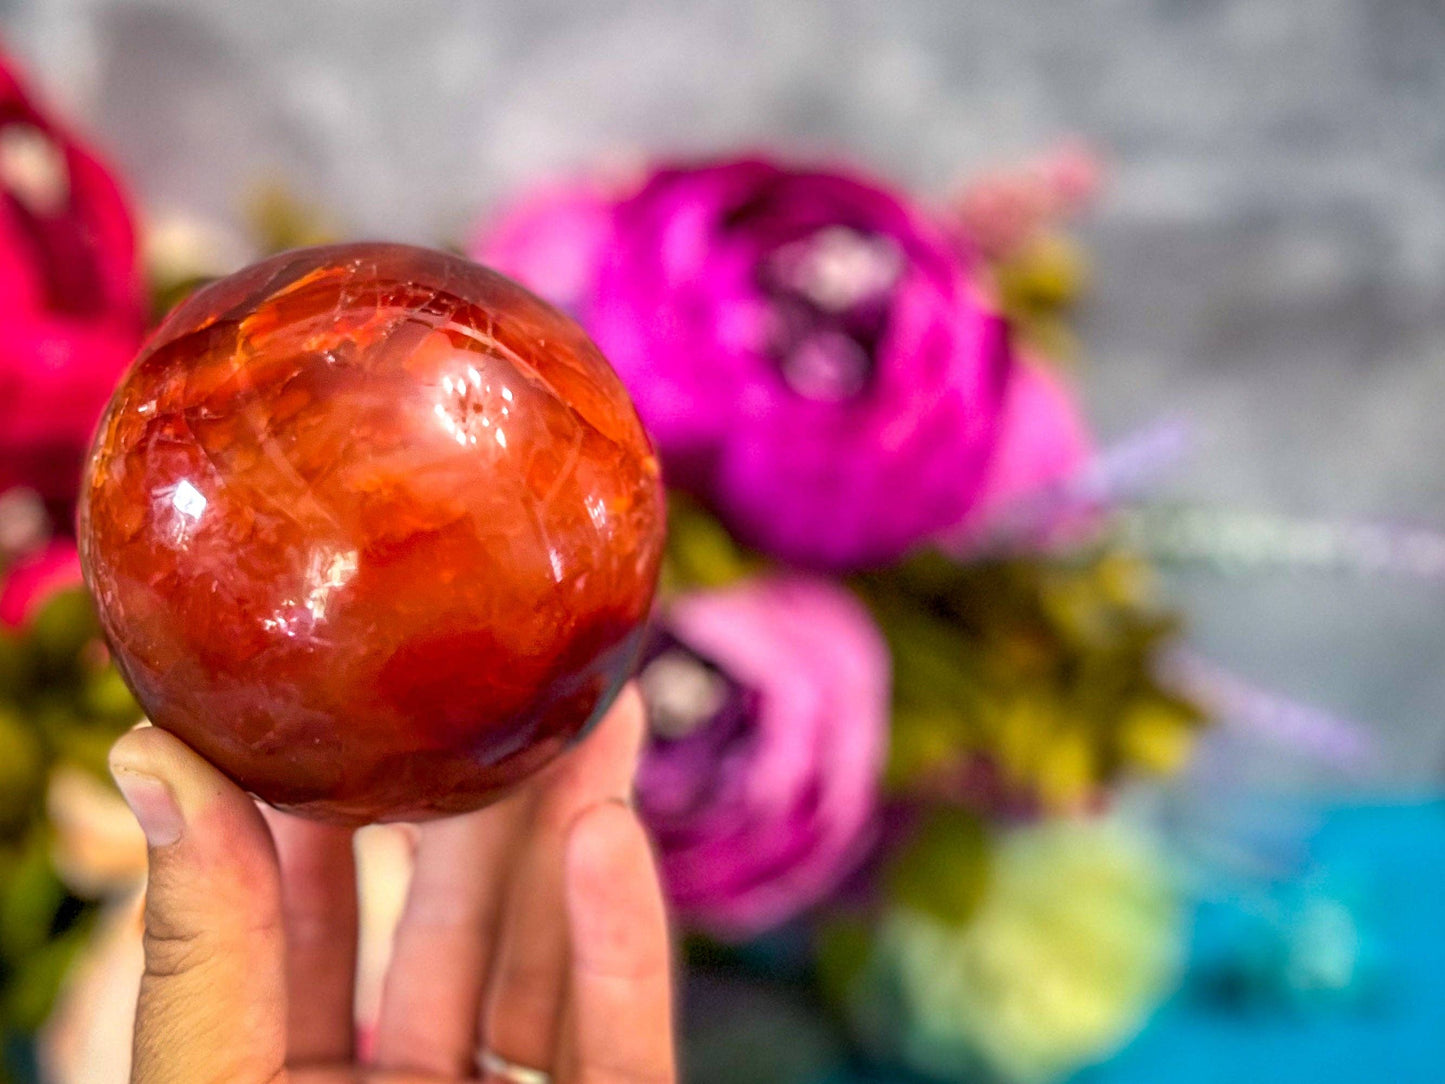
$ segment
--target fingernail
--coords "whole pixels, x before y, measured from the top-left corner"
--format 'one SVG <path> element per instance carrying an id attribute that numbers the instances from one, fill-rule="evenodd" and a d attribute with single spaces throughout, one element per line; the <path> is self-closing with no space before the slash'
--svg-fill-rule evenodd
<path id="1" fill-rule="evenodd" d="M 150 847 L 170 846 L 180 839 L 184 826 L 184 819 L 179 805 L 169 786 L 157 777 L 116 765 L 111 770 L 118 787 L 140 826 Z"/>

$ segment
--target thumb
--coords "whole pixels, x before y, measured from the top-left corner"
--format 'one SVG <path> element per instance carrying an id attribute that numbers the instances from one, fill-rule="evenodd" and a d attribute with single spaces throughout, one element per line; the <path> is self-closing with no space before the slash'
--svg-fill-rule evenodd
<path id="1" fill-rule="evenodd" d="M 155 727 L 142 727 L 120 738 L 110 756 L 112 774 L 147 838 L 149 862 L 145 916 L 145 965 L 137 1011 L 131 1084 L 263 1084 L 280 1074 L 285 1060 L 286 994 L 278 864 L 270 834 L 257 808 L 244 792 L 175 737 Z"/>

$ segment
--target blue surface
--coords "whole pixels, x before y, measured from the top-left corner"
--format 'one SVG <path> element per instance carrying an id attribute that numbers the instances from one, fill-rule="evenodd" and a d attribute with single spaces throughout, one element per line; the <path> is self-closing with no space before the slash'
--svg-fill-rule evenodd
<path id="1" fill-rule="evenodd" d="M 1311 995 L 1278 991 L 1226 997 L 1210 991 L 1205 977 L 1227 956 L 1248 956 L 1258 939 L 1257 900 L 1220 899 L 1201 905 L 1196 919 L 1189 980 L 1135 1041 L 1112 1061 L 1077 1076 L 1077 1084 L 1106 1084 L 1268 1081 L 1274 1084 L 1380 1081 L 1395 1084 L 1436 1084 L 1445 1079 L 1445 801 L 1421 804 L 1343 807 L 1325 810 L 1311 846 L 1311 880 L 1282 906 L 1286 913 L 1302 899 L 1326 897 L 1344 902 L 1356 913 L 1362 938 L 1356 978 L 1347 990 Z"/>
<path id="2" fill-rule="evenodd" d="M 1112 1060 L 1079 1073 L 1070 1084 L 1440 1084 L 1445 1080 L 1445 800 L 1421 803 L 1321 808 L 1299 877 L 1202 902 L 1195 916 L 1188 971 L 1180 989 L 1133 1042 Z M 1347 915 L 1345 953 L 1329 953 L 1328 938 L 1317 939 L 1313 951 L 1298 944 L 1302 916 Z M 899 1084 L 911 1078 L 877 1070 L 833 1077 L 828 1084 Z M 1313 958 L 1320 970 L 1299 975 L 1298 966 Z M 1343 957 L 1348 964 L 1332 972 L 1328 964 Z"/>

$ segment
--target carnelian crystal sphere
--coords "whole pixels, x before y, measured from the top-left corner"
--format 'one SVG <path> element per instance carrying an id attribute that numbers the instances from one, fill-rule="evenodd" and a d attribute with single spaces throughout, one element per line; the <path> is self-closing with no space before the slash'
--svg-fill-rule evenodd
<path id="1" fill-rule="evenodd" d="M 656 584 L 666 521 L 658 461 L 623 387 L 599 352 L 572 321 L 509 280 L 458 257 L 399 244 L 351 244 L 284 253 L 201 289 L 166 318 L 125 376 L 102 420 L 82 492 L 79 529 L 83 563 L 114 657 L 151 721 L 174 733 L 252 793 L 275 806 L 340 823 L 420 819 L 479 808 L 543 767 L 602 712 L 629 672 Z"/>

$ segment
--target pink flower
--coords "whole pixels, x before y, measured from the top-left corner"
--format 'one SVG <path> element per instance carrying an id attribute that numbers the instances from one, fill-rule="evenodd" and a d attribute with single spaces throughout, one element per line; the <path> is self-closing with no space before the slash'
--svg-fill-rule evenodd
<path id="1" fill-rule="evenodd" d="M 1095 199 L 1101 184 L 1102 165 L 1086 145 L 1071 143 L 1020 167 L 989 173 L 970 182 L 954 200 L 948 214 L 960 242 L 967 248 L 991 259 L 1007 258 L 1046 229 L 1077 212 Z"/>
<path id="2" fill-rule="evenodd" d="M 865 608 L 849 592 L 827 580 L 790 576 L 752 580 L 725 590 L 684 595 L 667 610 L 664 632 L 640 678 L 654 731 L 638 777 L 638 805 L 657 842 L 665 885 L 682 920 L 724 939 L 741 939 L 780 924 L 824 899 L 856 865 L 871 840 L 888 725 L 889 669 L 887 649 Z"/>
<path id="3" fill-rule="evenodd" d="M 1029 544 L 1057 541 L 1075 527 L 1091 509 L 1071 507 L 1060 491 L 1067 483 L 1078 478 L 1093 459 L 1096 450 L 1073 389 L 1049 364 L 1029 359 L 1018 364 L 1006 394 L 998 444 L 986 474 L 981 497 L 975 513 L 958 528 L 940 535 L 945 550 L 968 551 L 982 542 L 998 539 Z"/>
<path id="4" fill-rule="evenodd" d="M 23 558 L 13 566 L 0 584 L 0 627 L 17 628 L 28 623 L 52 595 L 59 591 L 80 586 L 82 579 L 78 555 L 75 546 L 67 540 L 56 540 L 40 551 Z"/>
<path id="5" fill-rule="evenodd" d="M 1094 453 L 1094 446 L 1073 390 L 1047 363 L 1028 361 L 1019 365 L 1006 393 L 998 446 L 987 472 L 980 504 L 982 517 L 1020 499 L 1035 495 L 1078 474 Z"/>
<path id="6" fill-rule="evenodd" d="M 6 59 L 0 55 L 0 492 L 14 485 L 27 485 L 54 503 L 67 503 L 75 497 L 82 459 L 94 425 L 114 383 L 137 349 L 143 328 L 142 282 L 137 266 L 132 222 L 126 201 L 107 168 L 34 105 Z"/>

